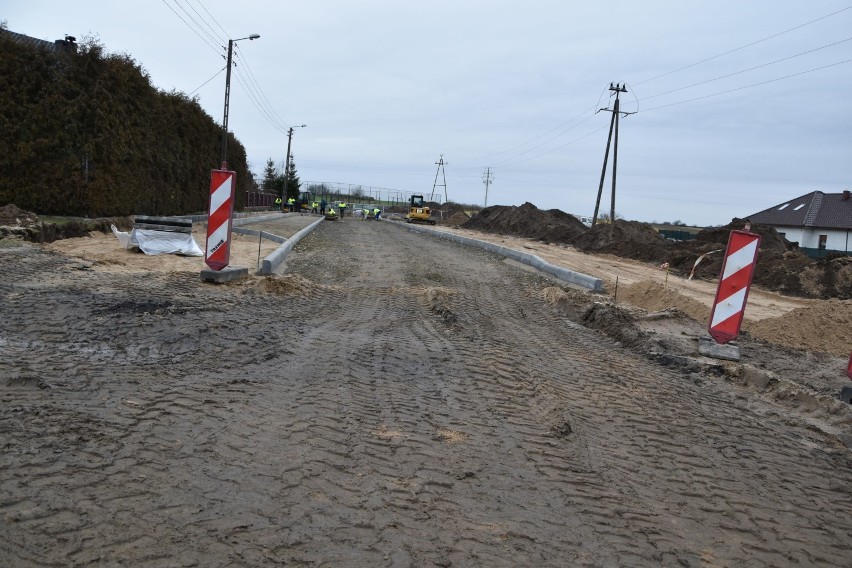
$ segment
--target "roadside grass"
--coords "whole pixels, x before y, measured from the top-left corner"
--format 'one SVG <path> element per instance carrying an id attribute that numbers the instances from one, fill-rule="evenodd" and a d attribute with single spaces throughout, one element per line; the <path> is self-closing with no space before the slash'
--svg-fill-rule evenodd
<path id="1" fill-rule="evenodd" d="M 0 249 L 7 248 L 16 248 L 20 247 L 27 246 L 27 242 L 20 239 L 8 238 L 0 238 Z"/>

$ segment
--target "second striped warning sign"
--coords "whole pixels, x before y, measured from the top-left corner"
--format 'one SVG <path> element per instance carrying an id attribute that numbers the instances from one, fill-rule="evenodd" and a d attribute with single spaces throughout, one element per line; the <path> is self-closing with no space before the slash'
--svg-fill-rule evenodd
<path id="1" fill-rule="evenodd" d="M 742 321 L 756 262 L 760 241 L 760 235 L 746 231 L 731 231 L 712 311 L 709 327 L 709 333 L 717 343 L 722 344 L 731 341 L 738 335 Z"/>

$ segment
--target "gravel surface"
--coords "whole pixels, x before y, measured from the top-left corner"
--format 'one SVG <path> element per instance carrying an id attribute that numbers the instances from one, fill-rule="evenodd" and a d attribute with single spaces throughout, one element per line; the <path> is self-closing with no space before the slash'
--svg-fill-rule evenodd
<path id="1" fill-rule="evenodd" d="M 34 246 L 0 249 L 0 441 L 0 565 L 13 566 L 743 566 L 849 566 L 852 562 L 852 453 L 837 437 L 796 411 L 727 379 L 717 366 L 689 366 L 643 353 L 570 317 L 572 292 L 484 252 L 382 223 L 347 220 L 322 224 L 298 245 L 277 277 L 254 277 L 225 286 L 200 282 L 198 270 L 127 272 Z M 596 320 L 605 326 L 607 311 L 597 311 Z"/>

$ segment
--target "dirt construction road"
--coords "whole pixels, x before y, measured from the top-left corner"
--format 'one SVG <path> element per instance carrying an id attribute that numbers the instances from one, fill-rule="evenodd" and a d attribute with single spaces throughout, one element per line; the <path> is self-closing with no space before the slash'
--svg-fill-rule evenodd
<path id="1" fill-rule="evenodd" d="M 33 246 L 0 250 L 0 441 L 0 566 L 788 566 L 852 566 L 852 454 L 846 446 L 721 380 L 664 367 L 561 315 L 542 295 L 552 283 L 483 252 L 410 232 L 393 224 L 349 220 L 323 224 L 296 247 L 282 276 L 217 286 L 200 282 L 198 271 L 123 273 L 87 266 Z"/>

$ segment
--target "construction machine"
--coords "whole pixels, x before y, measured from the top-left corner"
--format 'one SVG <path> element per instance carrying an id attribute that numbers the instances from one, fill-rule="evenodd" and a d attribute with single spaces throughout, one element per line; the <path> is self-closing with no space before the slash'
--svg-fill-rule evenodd
<path id="1" fill-rule="evenodd" d="M 435 221 L 430 218 L 431 212 L 430 208 L 424 205 L 424 199 L 422 195 L 412 195 L 410 198 L 410 203 L 409 212 L 406 216 L 406 222 L 411 223 L 425 223 L 434 225 Z"/>

